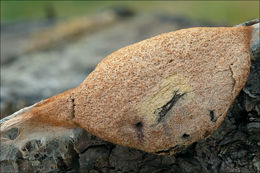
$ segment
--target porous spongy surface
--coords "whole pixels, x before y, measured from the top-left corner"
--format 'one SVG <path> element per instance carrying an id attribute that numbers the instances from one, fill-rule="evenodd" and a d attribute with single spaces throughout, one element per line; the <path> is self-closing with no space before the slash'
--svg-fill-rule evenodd
<path id="1" fill-rule="evenodd" d="M 249 44 L 251 31 L 251 27 L 230 27 L 208 28 L 191 28 L 163 34 L 120 49 L 105 58 L 77 89 L 73 90 L 74 102 L 74 121 L 82 127 L 87 129 L 91 133 L 101 138 L 114 143 L 160 154 L 169 154 L 211 134 L 222 122 L 228 109 L 245 83 L 249 74 L 250 60 Z"/>

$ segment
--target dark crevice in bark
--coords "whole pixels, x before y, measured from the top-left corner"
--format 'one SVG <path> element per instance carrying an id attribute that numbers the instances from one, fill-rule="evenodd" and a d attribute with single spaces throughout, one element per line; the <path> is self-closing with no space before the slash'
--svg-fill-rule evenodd
<path id="1" fill-rule="evenodd" d="M 84 153 L 91 148 L 103 147 L 107 147 L 109 145 L 105 144 L 101 144 L 99 145 L 92 145 L 88 147 L 84 150 L 79 153 L 82 154 Z"/>
<path id="2" fill-rule="evenodd" d="M 211 110 L 209 111 L 210 119 L 212 122 L 216 122 L 217 118 L 216 120 L 214 110 Z"/>
<path id="3" fill-rule="evenodd" d="M 170 149 L 165 150 L 161 150 L 155 153 L 158 154 L 170 154 L 170 152 L 174 150 L 175 151 L 180 151 L 184 148 L 186 147 L 182 145 L 177 145 L 175 146 L 168 148 Z"/>
<path id="4" fill-rule="evenodd" d="M 182 135 L 182 138 L 187 139 L 191 136 L 190 135 L 185 133 L 185 134 Z"/>

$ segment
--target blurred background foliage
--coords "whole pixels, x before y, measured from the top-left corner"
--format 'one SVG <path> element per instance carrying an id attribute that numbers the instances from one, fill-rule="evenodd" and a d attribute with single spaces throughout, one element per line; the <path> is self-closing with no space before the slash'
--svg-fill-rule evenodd
<path id="1" fill-rule="evenodd" d="M 1 1 L 1 23 L 10 23 L 25 20 L 34 20 L 46 18 L 46 15 L 52 15 L 60 19 L 65 18 L 89 14 L 114 6 L 126 6 L 135 10 L 138 12 L 147 12 L 151 11 L 166 12 L 173 14 L 183 15 L 192 19 L 207 20 L 216 23 L 224 23 L 228 25 L 233 25 L 255 18 L 259 18 L 259 1 Z"/>

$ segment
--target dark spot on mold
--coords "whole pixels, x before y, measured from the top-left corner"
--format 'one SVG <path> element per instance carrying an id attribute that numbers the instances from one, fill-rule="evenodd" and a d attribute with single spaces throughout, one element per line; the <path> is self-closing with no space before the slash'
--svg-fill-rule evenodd
<path id="1" fill-rule="evenodd" d="M 179 90 L 175 91 L 174 90 L 173 96 L 165 105 L 160 108 L 157 108 L 154 112 L 154 114 L 157 114 L 158 116 L 157 124 L 161 122 L 162 120 L 171 109 L 181 97 L 182 97 L 187 93 L 179 94 L 178 91 Z"/>
<path id="2" fill-rule="evenodd" d="M 75 99 L 73 94 L 71 100 L 72 105 L 71 116 L 73 118 L 75 118 Z"/>
<path id="3" fill-rule="evenodd" d="M 209 111 L 210 119 L 212 122 L 216 122 L 217 119 L 215 119 L 214 110 L 211 110 Z"/>
<path id="4" fill-rule="evenodd" d="M 144 136 L 142 131 L 143 125 L 143 123 L 141 122 L 139 122 L 135 124 L 135 126 L 137 130 L 137 136 L 140 141 L 142 141 Z"/>
<path id="5" fill-rule="evenodd" d="M 190 135 L 185 133 L 186 134 L 181 135 L 183 136 L 181 137 L 186 139 L 190 137 Z"/>
<path id="6" fill-rule="evenodd" d="M 136 127 L 138 130 L 142 130 L 141 129 L 143 126 L 142 122 L 138 122 L 136 125 Z"/>
<path id="7" fill-rule="evenodd" d="M 168 63 L 172 63 L 173 61 L 173 59 L 170 59 Z"/>

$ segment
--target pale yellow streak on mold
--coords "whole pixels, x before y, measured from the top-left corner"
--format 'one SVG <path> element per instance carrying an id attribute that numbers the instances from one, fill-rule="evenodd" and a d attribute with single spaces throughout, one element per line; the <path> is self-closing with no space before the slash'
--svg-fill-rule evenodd
<path id="1" fill-rule="evenodd" d="M 187 93 L 191 91 L 191 87 L 188 84 L 188 80 L 183 77 L 180 75 L 175 74 L 170 76 L 169 76 L 161 81 L 158 87 L 157 85 L 156 88 L 151 89 L 151 92 L 155 92 L 156 93 L 151 96 L 149 96 L 143 100 L 138 108 L 138 111 L 140 115 L 145 117 L 146 120 L 152 124 L 156 122 L 158 117 L 155 116 L 154 113 L 156 109 L 160 108 L 170 101 L 173 96 L 174 92 L 174 91 L 178 91 L 178 95 L 179 94 Z M 156 92 L 154 90 L 157 88 Z"/>

